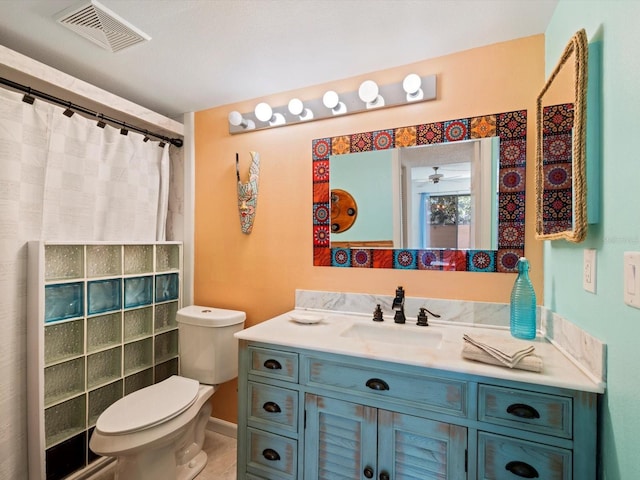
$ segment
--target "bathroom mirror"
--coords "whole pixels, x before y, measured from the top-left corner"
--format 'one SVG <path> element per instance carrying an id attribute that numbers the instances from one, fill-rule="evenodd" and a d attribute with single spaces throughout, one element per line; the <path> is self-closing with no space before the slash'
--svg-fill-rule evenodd
<path id="1" fill-rule="evenodd" d="M 312 145 L 313 177 L 313 231 L 314 265 L 319 266 L 493 272 L 515 272 L 518 258 L 524 254 L 524 215 L 527 111 L 522 110 L 475 117 L 465 118 L 313 140 Z M 389 171 L 388 178 L 396 177 L 387 201 L 401 214 L 391 221 L 399 232 L 405 228 L 401 218 L 409 209 L 402 210 L 402 152 L 417 150 L 420 146 L 437 145 L 443 147 L 481 139 L 491 139 L 489 145 L 494 148 L 497 161 L 493 167 L 496 177 L 494 191 L 497 201 L 488 200 L 488 205 L 495 204 L 493 215 L 496 219 L 495 238 L 493 245 L 473 246 L 467 249 L 456 247 L 438 247 L 421 243 L 400 243 L 404 234 L 398 234 L 395 239 L 379 238 L 386 243 L 372 246 L 364 241 L 356 243 L 340 243 L 331 237 L 330 190 L 336 186 L 331 180 L 333 173 L 332 161 L 340 156 L 368 152 L 395 156 L 396 174 Z M 433 195 L 435 207 L 446 212 L 438 218 L 430 218 L 429 222 L 444 225 L 459 221 L 465 210 L 457 210 L 452 206 L 466 201 L 453 195 Z M 432 173 L 423 178 L 429 179 L 429 175 L 444 175 L 445 165 L 425 165 Z M 360 168 L 350 174 L 364 177 L 370 168 Z M 359 202 L 358 221 L 365 207 Z M 480 142 L 468 142 L 474 148 L 480 148 Z M 412 166 L 405 162 L 405 172 Z M 483 225 L 488 226 L 491 221 L 483 221 Z M 491 206 L 484 209 L 491 214 Z"/>
<path id="2" fill-rule="evenodd" d="M 350 191 L 363 207 L 348 231 L 335 228 L 339 223 L 334 218 L 335 203 L 333 194 L 331 200 L 331 247 L 413 249 L 443 248 L 493 250 L 497 249 L 497 195 L 499 147 L 499 137 L 492 137 L 462 141 L 330 156 L 330 188 Z"/>
<path id="3" fill-rule="evenodd" d="M 582 242 L 586 236 L 587 229 L 585 160 L 586 130 L 586 102 L 588 47 L 585 30 L 580 30 L 571 39 L 537 99 L 537 109 L 536 128 L 537 132 L 536 165 L 536 238 L 553 240 L 558 239 L 565 239 L 572 242 Z"/>

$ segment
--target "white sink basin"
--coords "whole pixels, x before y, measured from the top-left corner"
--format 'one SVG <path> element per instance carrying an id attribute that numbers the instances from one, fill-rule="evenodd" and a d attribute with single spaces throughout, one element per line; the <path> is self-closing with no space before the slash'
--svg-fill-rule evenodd
<path id="1" fill-rule="evenodd" d="M 427 348 L 439 348 L 442 338 L 441 332 L 432 330 L 432 327 L 420 327 L 408 325 L 360 324 L 354 324 L 340 334 L 340 336 L 365 341 L 370 341 L 407 346 L 415 346 Z"/>

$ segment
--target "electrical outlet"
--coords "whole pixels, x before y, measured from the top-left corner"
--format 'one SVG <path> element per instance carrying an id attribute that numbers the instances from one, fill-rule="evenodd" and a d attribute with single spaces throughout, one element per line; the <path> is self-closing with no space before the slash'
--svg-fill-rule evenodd
<path id="1" fill-rule="evenodd" d="M 587 291 L 596 294 L 596 249 L 584 249 L 583 276 L 583 288 Z"/>

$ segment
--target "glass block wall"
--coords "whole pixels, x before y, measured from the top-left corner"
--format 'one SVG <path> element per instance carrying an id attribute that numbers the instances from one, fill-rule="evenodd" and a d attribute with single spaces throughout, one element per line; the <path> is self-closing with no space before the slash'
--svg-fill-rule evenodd
<path id="1" fill-rule="evenodd" d="M 28 302 L 28 398 L 29 420 L 29 467 L 31 479 L 58 480 L 86 467 L 99 458 L 88 447 L 91 433 L 100 414 L 122 396 L 178 373 L 179 367 L 176 313 L 181 306 L 182 272 L 182 244 L 175 242 L 144 244 L 65 244 L 32 241 L 29 245 Z"/>

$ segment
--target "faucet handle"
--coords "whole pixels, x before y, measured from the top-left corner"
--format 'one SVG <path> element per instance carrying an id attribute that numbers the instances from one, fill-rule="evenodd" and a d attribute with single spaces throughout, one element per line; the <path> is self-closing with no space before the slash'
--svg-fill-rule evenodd
<path id="1" fill-rule="evenodd" d="M 419 308 L 419 313 L 417 317 L 417 325 L 420 326 L 428 326 L 428 321 L 427 314 L 428 314 L 435 318 L 440 318 L 440 315 L 436 314 L 435 314 L 424 307 Z"/>
<path id="2" fill-rule="evenodd" d="M 380 322 L 384 321 L 383 316 L 383 312 L 382 312 L 380 304 L 377 304 L 377 305 L 373 313 L 373 321 Z"/>
<path id="3" fill-rule="evenodd" d="M 423 307 L 419 309 L 419 313 L 417 317 L 417 325 L 420 326 L 428 326 L 427 309 Z"/>

